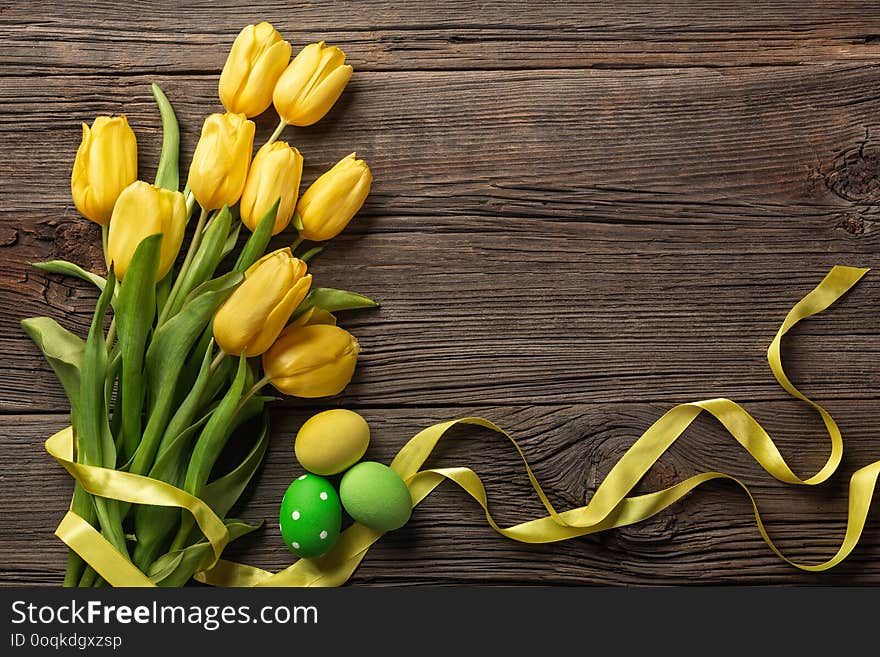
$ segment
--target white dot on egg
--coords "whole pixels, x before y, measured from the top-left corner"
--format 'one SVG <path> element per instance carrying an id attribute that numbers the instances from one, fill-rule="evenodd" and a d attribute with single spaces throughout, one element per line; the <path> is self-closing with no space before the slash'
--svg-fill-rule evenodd
<path id="1" fill-rule="evenodd" d="M 298 476 L 298 480 L 302 480 L 306 479 L 308 475 L 306 474 L 304 474 L 299 477 Z"/>
<path id="2" fill-rule="evenodd" d="M 322 530 L 320 534 L 320 538 L 321 540 L 325 540 L 327 538 L 328 534 L 329 533 L 325 530 Z"/>
<path id="3" fill-rule="evenodd" d="M 294 549 L 298 549 L 300 548 L 300 544 L 298 542 L 294 541 L 291 544 Z"/>
<path id="4" fill-rule="evenodd" d="M 328 494 L 326 492 L 322 491 L 319 496 L 321 500 L 325 500 L 325 502 L 328 498 Z"/>
<path id="5" fill-rule="evenodd" d="M 299 520 L 301 516 L 299 511 L 297 510 L 296 510 L 292 512 L 291 516 L 294 521 Z"/>

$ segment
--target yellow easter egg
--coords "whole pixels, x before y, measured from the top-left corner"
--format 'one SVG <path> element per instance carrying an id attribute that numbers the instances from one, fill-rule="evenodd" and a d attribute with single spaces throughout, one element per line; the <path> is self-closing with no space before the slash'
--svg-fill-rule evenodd
<path id="1" fill-rule="evenodd" d="M 327 476 L 342 472 L 357 462 L 364 454 L 369 443 L 370 431 L 367 422 L 357 413 L 343 409 L 333 409 L 316 414 L 304 423 L 297 434 L 295 442 L 295 454 L 301 465 L 307 470 L 318 475 Z"/>

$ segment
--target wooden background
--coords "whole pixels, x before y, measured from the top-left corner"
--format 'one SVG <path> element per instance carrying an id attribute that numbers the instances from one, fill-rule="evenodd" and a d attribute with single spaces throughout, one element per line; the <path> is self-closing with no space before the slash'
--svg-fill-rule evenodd
<path id="1" fill-rule="evenodd" d="M 275 570 L 292 562 L 273 524 L 284 487 L 298 473 L 291 442 L 300 423 L 318 408 L 342 406 L 360 411 L 374 428 L 368 458 L 387 461 L 411 435 L 432 422 L 475 413 L 493 419 L 517 436 L 554 502 L 563 507 L 585 504 L 610 466 L 652 421 L 675 403 L 725 395 L 740 402 L 765 424 L 799 474 L 813 473 L 829 451 L 819 420 L 775 385 L 763 356 L 785 312 L 836 263 L 880 267 L 880 4 L 865 1 L 548 3 L 520 2 L 197 2 L 183 10 L 172 3 L 90 3 L 91 8 L 45 0 L 4 2 L 0 8 L 0 487 L 0 582 L 59 585 L 66 551 L 52 533 L 67 503 L 70 481 L 42 451 L 43 438 L 66 424 L 64 393 L 17 323 L 22 317 L 49 314 L 83 335 L 96 294 L 89 286 L 31 269 L 27 262 L 59 257 L 100 269 L 97 228 L 79 217 L 69 197 L 69 175 L 83 120 L 125 111 L 140 140 L 141 176 L 151 176 L 160 144 L 160 126 L 148 83 L 160 82 L 180 114 L 186 163 L 204 115 L 218 110 L 217 77 L 235 33 L 246 23 L 268 19 L 297 47 L 322 38 L 343 48 L 357 72 L 338 105 L 319 125 L 285 133 L 306 157 L 305 183 L 355 148 L 374 168 L 374 190 L 358 220 L 313 264 L 318 284 L 356 290 L 381 300 L 382 309 L 341 317 L 364 347 L 356 378 L 341 398 L 310 403 L 287 401 L 275 407 L 272 450 L 240 516 L 268 521 L 267 528 L 235 545 L 230 555 Z M 746 498 L 732 484 L 712 483 L 657 517 L 637 526 L 548 546 L 519 545 L 494 534 L 473 502 L 447 484 L 420 506 L 408 526 L 380 540 L 352 579 L 352 585 L 483 584 L 880 584 L 880 530 L 876 507 L 862 541 L 849 560 L 828 574 L 805 574 L 783 563 L 761 542 Z M 648 491 L 710 467 L 740 476 L 752 487 L 774 539 L 794 559 L 815 562 L 835 553 L 845 525 L 847 481 L 852 471 L 880 457 L 880 327 L 880 274 L 874 272 L 830 312 L 799 327 L 784 347 L 791 378 L 832 412 L 844 431 L 847 452 L 840 472 L 826 485 L 803 490 L 773 482 L 712 421 L 702 420 L 655 466 L 642 487 Z M 499 520 L 514 524 L 541 511 L 506 443 L 485 431 L 461 430 L 439 450 L 434 465 L 468 464 L 484 477 Z M 273 113 L 258 120 L 258 143 L 272 131 Z"/>

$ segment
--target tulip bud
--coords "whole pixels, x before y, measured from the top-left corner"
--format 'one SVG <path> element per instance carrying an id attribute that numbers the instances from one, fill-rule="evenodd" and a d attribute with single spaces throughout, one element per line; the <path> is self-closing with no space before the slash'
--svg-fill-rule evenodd
<path id="1" fill-rule="evenodd" d="M 303 164 L 303 158 L 297 149 L 290 147 L 286 142 L 275 142 L 262 146 L 255 156 L 251 165 L 241 198 L 240 213 L 243 223 L 252 231 L 256 229 L 260 220 L 280 196 L 280 204 L 278 209 L 272 234 L 277 234 L 287 227 L 293 215 L 298 194 Z"/>
<path id="2" fill-rule="evenodd" d="M 82 141 L 77 151 L 71 177 L 71 191 L 75 205 L 83 216 L 101 225 L 107 225 L 110 220 L 114 205 L 121 191 L 137 179 L 137 140 L 125 116 L 114 117 L 101 116 L 96 118 L 90 128 L 86 123 L 82 124 Z"/>
<path id="3" fill-rule="evenodd" d="M 273 93 L 273 101 L 276 109 L 283 120 L 288 124 L 299 126 L 306 126 L 314 124 L 324 116 L 338 99 L 354 71 L 350 65 L 345 65 L 345 54 L 338 48 L 334 46 L 327 47 L 323 41 L 308 45 L 300 51 L 279 78 Z"/>
<path id="4" fill-rule="evenodd" d="M 257 116 L 266 110 L 272 102 L 273 89 L 289 62 L 291 53 L 291 46 L 269 22 L 263 22 L 257 25 L 249 25 L 243 29 L 236 38 L 230 51 L 220 77 L 219 86 L 219 96 L 225 108 L 231 113 L 242 113 L 249 117 Z"/>
<path id="5" fill-rule="evenodd" d="M 214 318 L 213 331 L 216 342 L 225 353 L 238 356 L 244 350 L 249 357 L 263 354 L 278 337 L 290 317 L 309 291 L 312 277 L 307 271 L 306 263 L 292 256 L 290 248 L 284 248 L 266 255 L 249 268 L 246 272 L 244 281 L 221 306 Z"/>
<path id="6" fill-rule="evenodd" d="M 356 155 L 352 153 L 318 178 L 306 191 L 300 199 L 296 210 L 300 217 L 303 227 L 300 234 L 303 238 L 314 241 L 324 241 L 333 238 L 343 230 L 363 204 L 370 190 L 372 179 L 371 171 L 364 161 L 355 159 Z"/>
<path id="7" fill-rule="evenodd" d="M 193 157 L 188 179 L 190 188 L 201 207 L 207 210 L 234 205 L 240 198 L 249 168 L 255 130 L 255 125 L 242 114 L 228 113 L 224 114 L 212 114 L 206 118 Z"/>
<path id="8" fill-rule="evenodd" d="M 262 360 L 264 372 L 275 388 L 288 395 L 306 398 L 314 398 L 334 395 L 340 393 L 350 381 L 354 373 L 359 347 L 354 337 L 346 331 L 336 326 L 320 324 L 303 326 L 290 325 L 284 330 L 270 349 L 263 354 Z"/>
<path id="9" fill-rule="evenodd" d="M 144 238 L 159 233 L 163 234 L 156 280 L 161 280 L 170 271 L 182 244 L 187 216 L 185 199 L 182 193 L 163 189 L 142 181 L 136 181 L 122 191 L 114 207 L 110 223 L 107 247 L 107 265 L 113 264 L 116 278 L 122 280 L 137 247 Z"/>

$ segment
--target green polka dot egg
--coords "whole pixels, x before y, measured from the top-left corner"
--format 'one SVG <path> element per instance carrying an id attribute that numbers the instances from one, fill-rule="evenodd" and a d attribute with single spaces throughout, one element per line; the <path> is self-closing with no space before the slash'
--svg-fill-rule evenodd
<path id="1" fill-rule="evenodd" d="M 328 552 L 338 539 L 341 525 L 341 505 L 339 497 L 332 484 L 325 479 L 313 474 L 303 474 L 291 483 L 284 495 L 280 509 L 279 520 L 281 533 L 285 542 L 290 550 L 299 557 L 308 558 L 316 558 Z"/>

